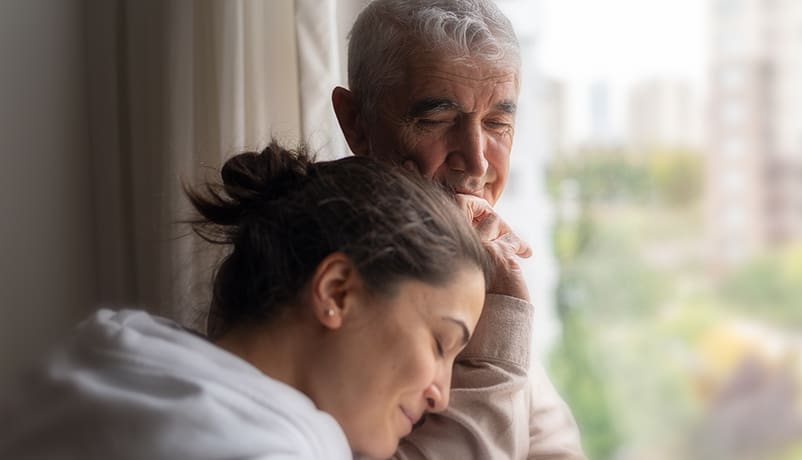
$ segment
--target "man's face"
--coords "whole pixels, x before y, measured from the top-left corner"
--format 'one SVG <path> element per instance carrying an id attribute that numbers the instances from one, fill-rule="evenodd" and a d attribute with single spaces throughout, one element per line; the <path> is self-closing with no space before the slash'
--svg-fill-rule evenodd
<path id="1" fill-rule="evenodd" d="M 517 67 L 496 64 L 458 63 L 431 57 L 419 60 L 408 69 L 406 81 L 385 92 L 386 96 L 378 102 L 378 118 L 364 122 L 371 153 L 399 163 L 413 162 L 422 174 L 452 187 L 456 192 L 478 196 L 493 204 L 498 200 L 506 183 L 513 136 L 518 86 Z"/>

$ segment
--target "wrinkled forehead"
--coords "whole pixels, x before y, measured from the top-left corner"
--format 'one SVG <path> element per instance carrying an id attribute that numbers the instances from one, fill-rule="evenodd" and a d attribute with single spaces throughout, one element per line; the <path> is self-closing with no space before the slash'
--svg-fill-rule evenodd
<path id="1" fill-rule="evenodd" d="M 495 105 L 500 104 L 513 107 L 517 104 L 519 89 L 519 69 L 517 63 L 445 56 L 432 54 L 423 54 L 416 59 L 410 60 L 397 75 L 396 83 L 386 88 L 381 98 L 385 100 L 405 101 L 411 103 L 416 100 L 450 98 L 458 93 L 471 99 L 477 97 Z"/>
<path id="2" fill-rule="evenodd" d="M 410 52 L 405 60 L 401 60 L 401 68 L 397 70 L 401 79 L 406 80 L 412 79 L 422 70 L 434 70 L 442 72 L 451 72 L 478 78 L 490 78 L 496 76 L 512 76 L 517 80 L 520 73 L 520 63 L 517 58 L 505 56 L 494 58 L 483 57 L 479 55 L 471 55 L 457 54 L 431 49 L 423 49 L 417 48 Z"/>

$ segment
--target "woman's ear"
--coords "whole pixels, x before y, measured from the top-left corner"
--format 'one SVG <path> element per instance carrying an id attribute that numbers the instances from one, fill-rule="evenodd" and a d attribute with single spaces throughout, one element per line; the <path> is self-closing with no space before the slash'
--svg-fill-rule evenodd
<path id="1" fill-rule="evenodd" d="M 318 265 L 311 280 L 311 304 L 315 318 L 325 327 L 331 329 L 338 329 L 342 326 L 344 318 L 348 313 L 347 302 L 354 290 L 359 284 L 358 274 L 351 260 L 343 253 L 337 252 L 331 254 L 325 258 Z"/>
<path id="2" fill-rule="evenodd" d="M 338 85 L 332 92 L 332 103 L 338 122 L 351 151 L 356 155 L 365 155 L 369 154 L 369 145 L 364 126 L 362 122 L 361 111 L 355 96 L 351 91 Z"/>

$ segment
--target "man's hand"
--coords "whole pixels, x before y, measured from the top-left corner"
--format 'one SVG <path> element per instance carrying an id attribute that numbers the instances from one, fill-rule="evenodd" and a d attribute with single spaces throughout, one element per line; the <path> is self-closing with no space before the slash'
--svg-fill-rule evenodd
<path id="1" fill-rule="evenodd" d="M 471 195 L 457 194 L 456 199 L 458 204 L 475 228 L 488 251 L 495 270 L 494 275 L 486 292 L 492 294 L 501 294 L 529 301 L 529 293 L 521 270 L 517 260 L 518 257 L 527 258 L 532 255 L 531 247 L 517 235 L 513 232 L 509 225 L 500 218 L 487 201 Z"/>

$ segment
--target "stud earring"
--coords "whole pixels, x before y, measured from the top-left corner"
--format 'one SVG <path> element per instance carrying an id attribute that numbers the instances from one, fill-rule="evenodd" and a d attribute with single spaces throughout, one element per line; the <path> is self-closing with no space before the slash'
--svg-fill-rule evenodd
<path id="1" fill-rule="evenodd" d="M 330 308 L 325 310 L 325 315 L 329 317 L 335 316 L 334 315 L 334 310 Z"/>

